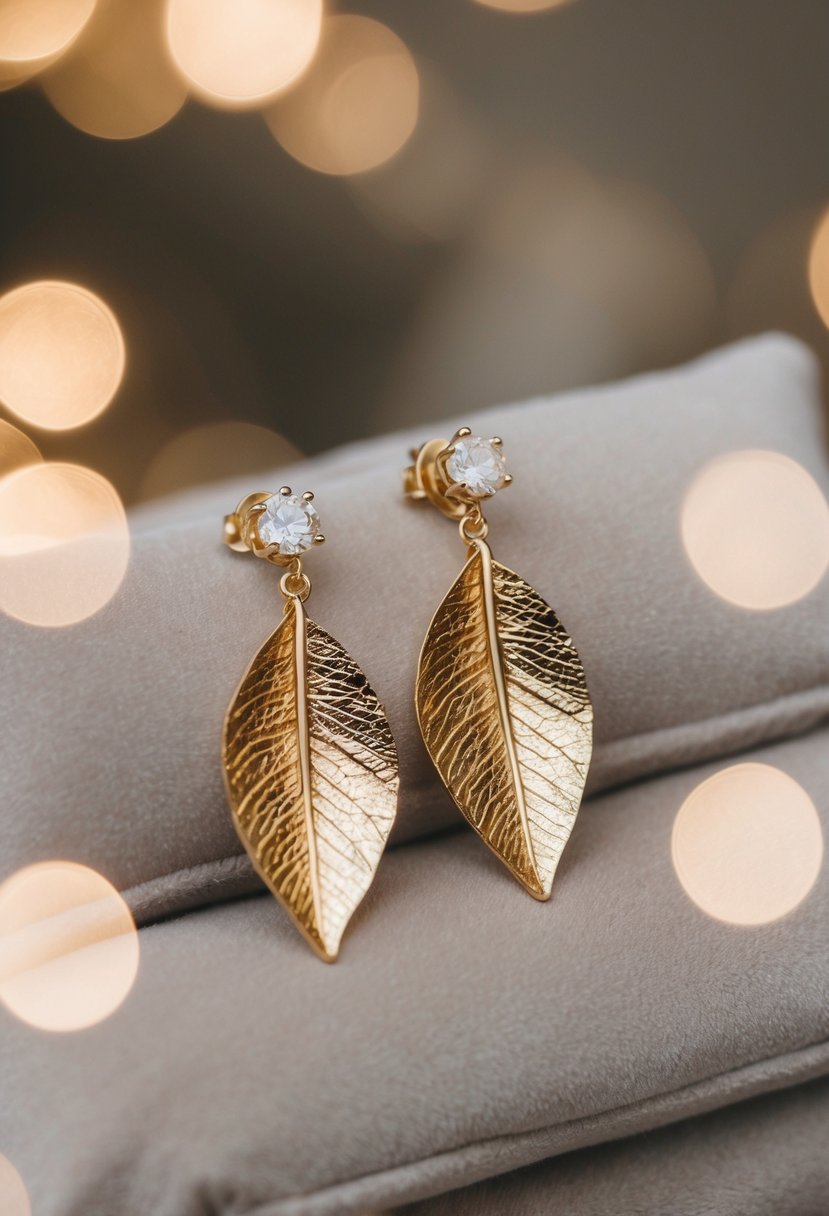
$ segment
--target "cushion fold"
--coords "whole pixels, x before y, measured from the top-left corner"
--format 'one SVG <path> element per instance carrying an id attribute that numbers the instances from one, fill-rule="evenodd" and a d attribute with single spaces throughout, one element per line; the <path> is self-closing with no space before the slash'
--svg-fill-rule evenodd
<path id="1" fill-rule="evenodd" d="M 34 1210 L 45 1216 L 242 1216 L 304 1216 L 365 1211 L 423 1198 L 565 1152 L 664 1125 L 829 1072 L 829 886 L 825 865 L 802 904 L 774 924 L 740 928 L 708 918 L 686 895 L 672 867 L 673 817 L 695 785 L 722 766 L 715 764 L 659 777 L 598 796 L 577 822 L 550 904 L 539 904 L 522 891 L 470 831 L 441 836 L 392 851 L 359 913 L 336 966 L 326 967 L 312 955 L 274 901 L 265 895 L 223 904 L 142 929 L 138 983 L 120 1010 L 102 1025 L 76 1036 L 40 1035 L 6 1017 L 0 1042 L 1 1103 L 0 1142 L 30 1185 Z M 819 809 L 825 837 L 829 819 L 829 727 L 748 753 L 757 762 L 778 766 L 802 785 Z"/>

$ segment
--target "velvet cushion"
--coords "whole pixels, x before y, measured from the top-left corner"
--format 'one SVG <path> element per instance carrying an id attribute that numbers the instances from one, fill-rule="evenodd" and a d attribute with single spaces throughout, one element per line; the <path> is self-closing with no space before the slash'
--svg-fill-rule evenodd
<path id="1" fill-rule="evenodd" d="M 395 1210 L 395 1216 L 549 1216 L 553 1213 L 582 1216 L 755 1216 L 825 1216 L 829 1191 L 829 1159 L 825 1150 L 829 1122 L 829 1080 L 823 1079 L 779 1093 L 736 1104 L 726 1109 L 653 1132 L 555 1158 L 535 1166 Z"/>
<path id="2" fill-rule="evenodd" d="M 290 483 L 315 490 L 329 544 L 307 563 L 314 585 L 309 612 L 354 654 L 387 707 L 401 758 L 401 798 L 394 841 L 412 839 L 461 822 L 424 754 L 411 704 L 417 655 L 432 613 L 460 568 L 464 553 L 453 525 L 431 508 L 406 503 L 400 493 L 400 471 L 411 443 L 429 435 L 416 433 L 373 440 L 283 470 L 182 496 L 136 515 L 130 569 L 120 593 L 104 611 L 72 629 L 44 630 L 0 619 L 0 746 L 6 813 L 0 816 L 0 846 L 6 869 L 47 856 L 74 858 L 95 866 L 130 894 L 139 916 L 146 918 L 257 887 L 227 812 L 218 744 L 224 712 L 244 669 L 280 617 L 277 575 L 271 566 L 220 546 L 222 517 L 245 491 Z M 829 712 L 829 578 L 801 602 L 776 612 L 750 613 L 714 597 L 692 569 L 680 544 L 679 508 L 690 479 L 710 458 L 735 449 L 770 448 L 794 457 L 829 491 L 814 358 L 792 339 L 772 335 L 719 351 L 688 366 L 606 387 L 537 400 L 444 424 L 447 436 L 459 421 L 502 434 L 515 482 L 489 509 L 493 552 L 529 580 L 556 609 L 581 652 L 595 708 L 595 751 L 588 789 L 594 791 L 806 728 Z"/>
<path id="3" fill-rule="evenodd" d="M 719 766 L 715 763 L 645 781 L 596 797 L 580 817 L 548 905 L 531 900 L 469 831 L 439 835 L 389 854 L 338 964 L 326 967 L 314 957 L 267 894 L 223 904 L 140 930 L 142 956 L 136 988 L 111 1020 L 76 1036 L 42 1035 L 0 1013 L 0 1144 L 27 1181 L 37 1216 L 317 1216 L 365 1212 L 426 1197 L 578 1148 L 661 1126 L 829 1072 L 829 884 L 825 867 L 804 903 L 780 921 L 742 929 L 707 918 L 687 897 L 672 870 L 671 833 L 674 814 L 691 789 Z M 785 770 L 809 792 L 829 830 L 829 726 L 801 738 L 757 749 L 749 756 Z M 632 1211 L 663 1212 L 656 1181 L 653 1204 Z"/>

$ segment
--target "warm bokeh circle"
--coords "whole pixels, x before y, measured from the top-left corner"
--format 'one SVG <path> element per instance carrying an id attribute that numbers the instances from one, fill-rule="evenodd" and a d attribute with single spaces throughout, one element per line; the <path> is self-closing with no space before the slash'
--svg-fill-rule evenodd
<path id="1" fill-rule="evenodd" d="M 322 20 L 322 0 L 167 0 L 166 33 L 170 54 L 182 75 L 203 100 L 219 107 L 241 108 L 258 105 L 288 86 L 309 64 L 317 48 Z"/>
<path id="2" fill-rule="evenodd" d="M 31 1216 L 31 1206 L 26 1187 L 20 1174 L 9 1159 L 0 1154 L 0 1211 L 3 1216 Z"/>
<path id="3" fill-rule="evenodd" d="M 0 419 L 0 477 L 17 469 L 31 464 L 38 463 L 42 460 L 41 453 L 32 439 L 22 431 L 4 420 Z"/>
<path id="4" fill-rule="evenodd" d="M 485 7 L 505 12 L 528 14 L 542 12 L 561 7 L 572 2 L 572 0 L 476 0 L 479 4 Z"/>
<path id="5" fill-rule="evenodd" d="M 39 1029 L 65 1032 L 87 1028 L 110 1016 L 125 1000 L 135 981 L 139 963 L 139 942 L 133 918 L 124 900 L 103 876 L 89 867 L 66 861 L 46 861 L 17 871 L 0 886 L 0 999 L 17 1018 Z"/>
<path id="6" fill-rule="evenodd" d="M 69 52 L 42 77 L 43 88 L 55 108 L 67 121 L 88 134 L 107 139 L 131 139 L 155 131 L 171 119 L 182 106 L 187 95 L 187 86 L 170 61 L 163 30 L 164 0 L 108 0 L 101 4 Z"/>
<path id="7" fill-rule="evenodd" d="M 179 493 L 189 488 L 236 477 L 243 477 L 258 471 L 270 471 L 299 460 L 301 453 L 291 442 L 271 429 L 244 421 L 228 420 L 204 424 L 185 431 L 172 438 L 154 457 L 143 477 L 139 495 L 140 499 L 156 499 Z"/>
<path id="8" fill-rule="evenodd" d="M 22 467 L 0 478 L 0 610 L 31 625 L 54 627 L 70 625 L 86 619 L 105 606 L 118 591 L 127 569 L 130 549 L 129 531 L 123 504 L 109 480 L 85 466 L 55 462 L 43 462 Z"/>
<path id="9" fill-rule="evenodd" d="M 39 68 L 41 61 L 47 61 L 67 48 L 81 31 L 95 9 L 96 0 L 1 0 L 0 5 L 0 60 L 24 68 L 27 63 Z"/>
<path id="10" fill-rule="evenodd" d="M 309 71 L 297 85 L 266 112 L 266 121 L 277 140 L 292 157 L 314 170 L 333 175 L 347 175 L 365 172 L 386 162 L 402 148 L 412 134 L 418 121 L 420 88 L 417 68 L 411 53 L 399 37 L 384 24 L 369 18 L 350 14 L 331 17 L 325 21 L 319 51 Z"/>
<path id="11" fill-rule="evenodd" d="M 698 785 L 683 803 L 673 824 L 672 853 L 675 870 L 685 892 L 708 916 L 737 925 L 758 925 L 777 920 L 797 907 L 812 889 L 823 862 L 823 838 L 819 817 L 810 796 L 793 778 L 776 767 L 759 763 L 742 763 L 725 768 Z"/>
<path id="12" fill-rule="evenodd" d="M 111 402 L 121 382 L 125 365 L 125 346 L 120 327 L 111 309 L 100 297 L 80 285 L 66 281 L 50 280 L 27 283 L 0 296 L 0 402 L 24 420 L 43 429 L 62 430 L 81 426 L 99 415 Z"/>
<path id="13" fill-rule="evenodd" d="M 829 569 L 829 505 L 814 479 L 797 461 L 775 451 L 746 450 L 729 453 L 709 462 L 697 474 L 686 493 L 681 512 L 681 533 L 686 552 L 699 577 L 718 595 L 732 604 L 755 610 L 770 610 L 790 605 L 813 591 Z"/>

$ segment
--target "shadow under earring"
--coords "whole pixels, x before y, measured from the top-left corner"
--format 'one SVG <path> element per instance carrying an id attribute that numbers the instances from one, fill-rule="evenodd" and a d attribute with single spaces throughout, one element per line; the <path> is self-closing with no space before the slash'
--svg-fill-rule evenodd
<path id="1" fill-rule="evenodd" d="M 223 758 L 227 792 L 235 827 L 259 874 L 318 954 L 327 962 L 336 959 L 343 931 L 372 881 L 395 817 L 399 779 L 396 747 L 383 709 L 360 668 L 342 646 L 307 616 L 304 605 L 312 588 L 299 555 L 324 543 L 312 492 L 296 496 L 285 486 L 276 495 L 257 493 L 247 496 L 225 520 L 224 541 L 233 550 L 250 552 L 285 569 L 279 584 L 285 605 L 281 622 L 252 661 L 228 709 L 223 731 Z"/>
<path id="2" fill-rule="evenodd" d="M 544 901 L 550 897 L 554 875 L 580 806 L 591 755 L 593 713 L 580 656 L 551 607 L 516 573 L 494 560 L 486 541 L 488 529 L 480 504 L 510 483 L 500 438 L 484 439 L 462 427 L 451 440 L 433 439 L 411 453 L 415 463 L 404 471 L 404 492 L 414 500 L 428 500 L 457 524 L 467 550 L 466 563 L 433 617 L 420 654 L 415 695 L 418 723 L 430 757 L 457 806 L 485 842 L 533 896 Z"/>

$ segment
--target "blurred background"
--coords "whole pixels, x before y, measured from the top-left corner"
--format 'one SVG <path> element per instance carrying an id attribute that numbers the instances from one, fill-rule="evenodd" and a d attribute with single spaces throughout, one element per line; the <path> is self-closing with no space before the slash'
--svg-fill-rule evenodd
<path id="1" fill-rule="evenodd" d="M 829 6 L 822 0 L 558 0 L 365 0 L 347 7 L 306 0 L 0 0 L 0 124 L 4 169 L 0 287 L 0 394 L 7 417 L 51 461 L 78 462 L 104 476 L 125 504 L 395 427 L 675 363 L 735 337 L 775 326 L 803 336 L 829 364 L 829 155 Z"/>

